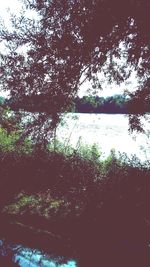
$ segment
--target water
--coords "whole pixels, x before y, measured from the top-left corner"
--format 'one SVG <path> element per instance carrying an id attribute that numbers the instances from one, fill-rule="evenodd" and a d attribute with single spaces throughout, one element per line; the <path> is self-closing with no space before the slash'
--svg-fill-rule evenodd
<path id="1" fill-rule="evenodd" d="M 48 255 L 48 254 L 35 249 L 28 248 L 21 245 L 9 244 L 2 240 L 0 240 L 0 255 L 2 255 L 4 260 L 6 259 L 6 264 L 8 265 L 8 264 L 13 266 L 13 262 L 18 264 L 18 266 L 23 267 L 71 267 L 77 267 L 76 261 L 72 260 L 67 260 L 66 263 L 59 263 L 63 261 L 63 257 L 51 255 Z M 7 267 L 11 267 L 9 266 L 7 266 Z"/>
<path id="2" fill-rule="evenodd" d="M 146 134 L 142 133 L 129 133 L 129 129 L 128 116 L 121 114 L 84 114 L 78 113 L 76 114 L 69 114 L 64 117 L 65 124 L 58 127 L 57 132 L 58 139 L 66 143 L 68 143 L 75 148 L 78 146 L 79 142 L 90 145 L 96 143 L 102 152 L 104 157 L 105 157 L 109 154 L 111 149 L 118 151 L 127 153 L 129 157 L 135 154 L 140 160 L 144 161 L 150 159 L 150 149 L 149 138 Z M 144 125 L 144 127 L 147 134 L 150 129 L 150 124 L 147 120 L 143 119 L 142 122 Z M 76 119 L 73 119 L 75 115 Z M 150 118 L 148 115 L 147 118 Z"/>

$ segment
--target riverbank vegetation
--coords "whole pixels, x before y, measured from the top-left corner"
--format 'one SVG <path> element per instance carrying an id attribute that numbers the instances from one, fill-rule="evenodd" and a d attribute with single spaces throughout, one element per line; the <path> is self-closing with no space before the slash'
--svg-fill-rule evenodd
<path id="1" fill-rule="evenodd" d="M 5 233 L 8 239 L 12 236 L 12 232 L 14 232 L 13 239 L 18 241 L 17 235 L 19 230 L 19 240 L 23 242 L 30 236 L 34 235 L 33 241 L 29 245 L 35 245 L 42 249 L 36 242 L 38 235 L 43 247 L 45 240 L 53 240 L 51 248 L 46 241 L 45 250 L 57 250 L 64 255 L 77 258 L 79 266 L 98 266 L 99 256 L 104 266 L 108 266 L 112 260 L 119 266 L 124 260 L 128 265 L 132 262 L 138 264 L 142 261 L 149 259 L 148 243 L 150 239 L 150 215 L 149 211 L 150 191 L 150 170 L 149 162 L 142 164 L 134 155 L 131 160 L 124 154 L 117 157 L 113 149 L 107 159 L 101 159 L 101 153 L 95 144 L 91 147 L 81 145 L 77 150 L 70 147 L 63 149 L 63 145 L 57 141 L 57 146 L 51 145 L 45 150 L 25 143 L 20 149 L 15 144 L 14 137 L 8 136 L 9 144 L 7 147 L 1 145 L 0 152 L 0 192 L 1 214 L 1 227 L 8 229 Z M 3 142 L 6 143 L 6 135 Z M 0 135 L 3 137 L 2 129 Z"/>

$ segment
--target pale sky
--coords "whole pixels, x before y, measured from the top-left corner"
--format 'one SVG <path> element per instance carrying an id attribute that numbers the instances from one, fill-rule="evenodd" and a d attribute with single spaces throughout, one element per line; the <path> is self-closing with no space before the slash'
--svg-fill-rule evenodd
<path id="1" fill-rule="evenodd" d="M 130 78 L 127 81 L 127 83 L 123 83 L 120 85 L 116 85 L 115 83 L 109 84 L 106 80 L 102 82 L 103 91 L 99 89 L 97 95 L 104 97 L 110 96 L 114 94 L 121 94 L 125 91 L 123 90 L 135 91 L 137 89 L 138 83 L 137 79 L 136 78 L 136 73 L 133 71 Z M 85 82 L 81 87 L 81 91 L 80 89 L 79 96 L 81 97 L 86 94 L 86 90 L 89 89 L 91 89 L 90 91 L 92 91 L 92 86 L 91 86 L 90 82 Z M 103 81 L 105 78 L 106 77 L 103 77 Z"/>
<path id="2" fill-rule="evenodd" d="M 3 0 L 5 1 L 0 1 L 0 12 L 1 14 L 4 10 L 5 13 L 6 8 L 11 8 L 11 11 L 12 9 L 15 13 L 17 8 L 18 9 L 20 5 L 20 1 L 16 0 Z"/>
<path id="3" fill-rule="evenodd" d="M 102 82 L 104 90 L 99 90 L 99 91 L 98 95 L 103 96 L 109 96 L 115 94 L 122 94 L 124 89 L 133 90 L 135 89 L 137 85 L 137 81 L 135 77 L 135 73 L 132 73 L 132 74 L 129 80 L 129 84 L 127 85 L 123 84 L 120 86 L 118 86 L 114 84 L 111 85 L 104 81 Z M 18 14 L 21 9 L 21 0 L 6 0 L 2 1 L 2 0 L 0 2 L 0 18 L 1 16 L 4 20 L 7 26 L 10 26 L 9 19 L 9 13 L 8 9 L 13 13 Z M 79 96 L 81 96 L 81 97 L 85 94 L 87 89 L 91 88 L 91 86 L 89 82 L 85 82 L 81 87 L 81 89 L 79 92 Z M 1 92 L 0 95 L 2 95 Z M 104 76 L 103 78 L 105 78 Z"/>
<path id="4" fill-rule="evenodd" d="M 18 13 L 21 9 L 21 2 L 17 0 L 1 0 L 0 3 L 0 17 L 2 17 L 6 23 L 7 24 L 9 24 L 9 12 L 8 10 L 9 8 L 12 13 Z"/>

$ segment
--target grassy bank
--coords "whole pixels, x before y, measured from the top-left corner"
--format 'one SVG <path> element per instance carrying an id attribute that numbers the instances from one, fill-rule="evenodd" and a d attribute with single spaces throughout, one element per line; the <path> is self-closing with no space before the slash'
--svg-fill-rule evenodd
<path id="1" fill-rule="evenodd" d="M 149 161 L 146 165 L 142 165 L 136 157 L 130 159 L 125 155 L 121 155 L 118 159 L 112 150 L 107 159 L 101 160 L 99 151 L 95 144 L 91 147 L 83 146 L 75 150 L 69 147 L 65 147 L 57 142 L 48 147 L 46 151 L 39 149 L 32 148 L 28 145 L 18 149 L 14 146 L 10 149 L 1 147 L 0 156 L 0 186 L 1 220 L 1 231 L 18 242 L 24 242 L 28 245 L 34 246 L 48 250 L 55 250 L 67 256 L 69 255 L 77 258 L 80 267 L 99 267 L 100 262 L 104 266 L 108 266 L 113 261 L 116 266 L 131 266 L 135 264 L 138 266 L 147 266 L 146 262 L 150 261 L 148 246 L 150 242 L 150 212 L 149 208 L 150 198 L 150 170 Z"/>

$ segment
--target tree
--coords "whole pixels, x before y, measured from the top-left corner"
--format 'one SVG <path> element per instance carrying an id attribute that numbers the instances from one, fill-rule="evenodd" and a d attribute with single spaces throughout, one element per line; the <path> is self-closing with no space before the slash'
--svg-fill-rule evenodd
<path id="1" fill-rule="evenodd" d="M 13 30 L 8 30 L 1 24 L 0 36 L 1 42 L 5 43 L 7 47 L 7 53 L 1 53 L 0 69 L 2 89 L 10 91 L 10 99 L 18 110 L 27 110 L 30 105 L 30 111 L 40 111 L 34 114 L 34 119 L 28 123 L 27 127 L 24 132 L 24 135 L 34 132 L 34 137 L 37 137 L 38 141 L 42 141 L 46 139 L 50 132 L 56 127 L 63 112 L 68 110 L 82 83 L 86 80 L 90 80 L 94 88 L 101 88 L 101 84 L 99 80 L 99 74 L 102 70 L 109 81 L 115 80 L 118 84 L 129 77 L 132 69 L 135 69 L 140 80 L 140 84 L 136 93 L 132 95 L 133 102 L 130 103 L 132 107 L 135 100 L 144 101 L 149 105 L 150 67 L 150 35 L 149 28 L 150 18 L 149 14 L 150 8 L 150 4 L 149 0 L 128 0 L 124 1 L 116 0 L 76 0 L 78 1 L 68 0 L 61 1 L 55 0 L 22 0 L 24 4 L 24 11 L 19 18 L 13 15 L 12 20 Z M 37 13 L 36 19 L 31 19 L 26 16 L 26 10 L 29 9 Z M 138 128 L 140 121 L 136 119 L 136 113 L 129 121 L 134 124 L 134 128 Z M 122 65 L 118 67 L 118 59 L 124 58 Z M 139 115 L 144 115 L 145 110 L 142 104 L 142 110 Z M 39 131 L 43 131 L 43 135 L 38 135 Z M 41 105 L 39 105 L 37 99 L 41 100 Z"/>

